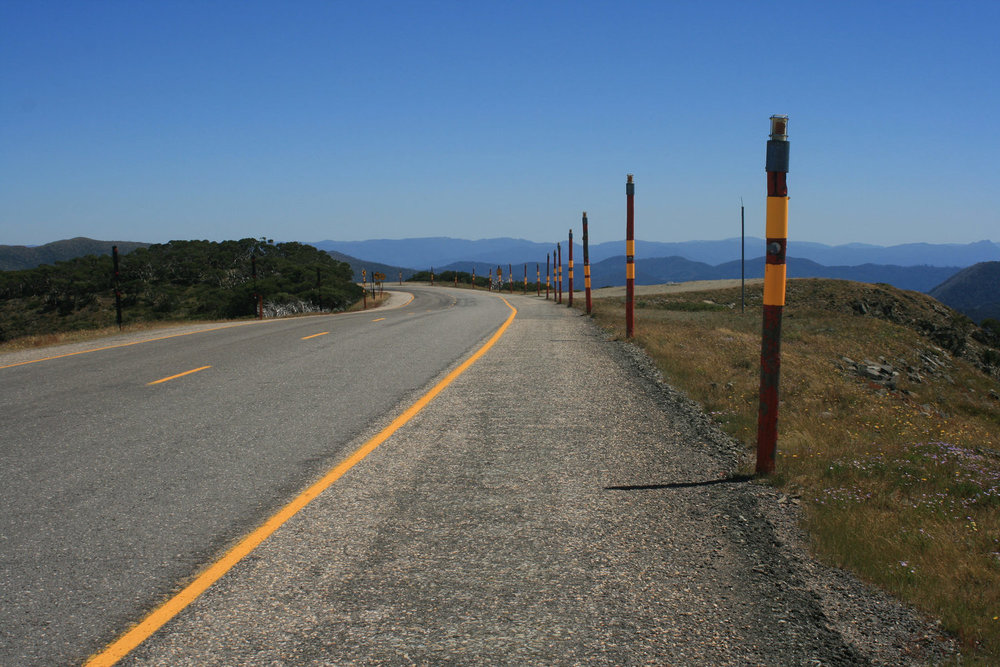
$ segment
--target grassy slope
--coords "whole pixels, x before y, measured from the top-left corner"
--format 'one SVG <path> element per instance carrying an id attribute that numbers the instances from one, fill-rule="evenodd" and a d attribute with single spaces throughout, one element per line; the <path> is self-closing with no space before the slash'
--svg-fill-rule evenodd
<path id="1" fill-rule="evenodd" d="M 801 499 L 816 552 L 829 563 L 847 568 L 937 617 L 962 640 L 969 656 L 988 664 L 1000 662 L 1000 391 L 998 371 L 982 364 L 986 349 L 969 335 L 976 330 L 968 320 L 921 294 L 880 286 L 829 280 L 790 280 L 783 327 L 778 467 L 774 482 Z M 642 297 L 636 304 L 636 340 L 654 357 L 669 382 L 703 405 L 731 435 L 747 444 L 747 469 L 752 471 L 759 378 L 761 289 L 751 288 L 746 314 L 739 314 L 739 289 Z M 900 373 L 896 390 L 858 376 L 844 358 L 890 365 Z M 623 337 L 623 299 L 603 299 L 594 303 L 597 322 Z"/>

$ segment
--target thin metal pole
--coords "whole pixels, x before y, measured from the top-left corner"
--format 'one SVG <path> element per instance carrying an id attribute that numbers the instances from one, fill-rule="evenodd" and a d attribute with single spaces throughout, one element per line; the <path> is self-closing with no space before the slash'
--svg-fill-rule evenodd
<path id="1" fill-rule="evenodd" d="M 787 177 L 789 158 L 789 144 L 787 138 L 787 116 L 771 116 L 771 131 L 766 154 L 767 188 L 766 225 L 766 258 L 763 300 L 763 319 L 760 392 L 758 420 L 756 473 L 762 475 L 770 474 L 775 470 L 780 367 L 781 322 L 785 296 L 787 232 L 788 234 L 788 200 Z"/>
<path id="2" fill-rule="evenodd" d="M 536 296 L 540 296 L 540 268 L 539 263 L 536 263 Z"/>
<path id="3" fill-rule="evenodd" d="M 741 196 L 741 314 L 745 312 L 745 228 L 744 207 Z"/>
<path id="4" fill-rule="evenodd" d="M 254 297 L 256 316 L 257 319 L 263 319 L 262 300 L 262 296 L 259 292 L 257 286 L 257 273 L 256 256 L 252 255 L 251 261 L 252 265 L 252 272 L 254 287 Z"/>
<path id="5" fill-rule="evenodd" d="M 123 323 L 121 297 L 120 285 L 119 258 L 118 248 L 115 244 L 112 249 L 113 263 L 113 274 L 115 298 L 116 310 L 116 323 L 121 331 L 123 327 Z"/>
<path id="6" fill-rule="evenodd" d="M 626 231 L 626 338 L 632 338 L 634 333 L 634 309 L 635 275 L 634 261 L 635 255 L 634 230 L 634 188 L 633 175 L 628 173 L 626 187 L 627 210 Z"/>

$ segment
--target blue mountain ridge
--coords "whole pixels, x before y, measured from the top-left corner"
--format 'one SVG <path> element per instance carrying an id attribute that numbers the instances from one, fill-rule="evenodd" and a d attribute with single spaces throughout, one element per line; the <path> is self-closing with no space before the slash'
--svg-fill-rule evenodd
<path id="1" fill-rule="evenodd" d="M 324 250 L 331 250 L 372 262 L 423 270 L 449 266 L 457 262 L 477 262 L 488 265 L 544 263 L 546 254 L 554 254 L 557 242 L 543 243 L 511 238 L 470 240 L 445 237 L 389 239 L 358 241 L 321 241 L 310 244 Z M 799 242 L 792 238 L 789 242 L 789 253 L 794 257 L 828 267 L 874 265 L 949 267 L 962 268 L 986 261 L 1000 261 L 1000 244 L 987 240 L 966 244 L 938 244 L 916 243 L 887 246 L 879 246 L 856 243 L 834 246 L 810 242 Z M 639 240 L 636 244 L 636 259 L 678 257 L 715 266 L 739 260 L 741 254 L 739 237 L 714 241 L 656 242 Z M 624 240 L 590 245 L 591 265 L 624 253 Z M 764 254 L 764 240 L 758 237 L 746 237 L 745 257 L 755 257 Z M 582 265 L 582 248 L 578 235 L 574 240 L 574 260 Z M 564 264 L 568 261 L 567 240 L 561 242 Z"/>

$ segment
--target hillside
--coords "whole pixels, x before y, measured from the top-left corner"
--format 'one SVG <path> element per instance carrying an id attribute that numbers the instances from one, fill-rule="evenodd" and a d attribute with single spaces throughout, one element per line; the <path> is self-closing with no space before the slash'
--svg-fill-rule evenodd
<path id="1" fill-rule="evenodd" d="M 351 267 L 353 274 L 353 280 L 356 282 L 362 282 L 362 270 L 366 271 L 369 278 L 373 272 L 380 272 L 386 275 L 386 282 L 390 283 L 398 280 L 401 273 L 403 281 L 409 279 L 416 272 L 412 269 L 363 260 L 343 253 L 335 251 L 325 251 L 335 260 L 346 263 Z"/>
<path id="2" fill-rule="evenodd" d="M 22 270 L 88 255 L 111 255 L 113 245 L 117 245 L 120 254 L 126 254 L 136 249 L 147 247 L 148 243 L 121 241 L 103 241 L 80 237 L 57 241 L 34 247 L 5 245 L 0 245 L 0 271 Z"/>
<path id="3" fill-rule="evenodd" d="M 963 313 L 975 321 L 980 322 L 987 318 L 1000 320 L 1000 261 L 978 263 L 957 273 L 929 291 L 929 294 L 943 303 Z"/>
<path id="4" fill-rule="evenodd" d="M 255 293 L 261 295 L 267 313 L 343 310 L 361 298 L 361 288 L 354 283 L 349 266 L 312 247 L 295 243 L 274 244 L 254 239 L 216 243 L 207 241 L 176 241 L 139 248 L 120 259 L 120 285 L 124 324 L 157 320 L 241 318 L 255 315 L 257 303 Z M 35 335 L 112 326 L 116 321 L 112 260 L 108 255 L 90 255 L 31 269 L 0 272 L 0 341 Z M 253 257 L 256 261 L 257 278 L 253 277 Z"/>
<path id="5" fill-rule="evenodd" d="M 1000 665 L 1000 555 L 1000 338 L 929 296 L 885 286 L 824 279 L 789 280 L 782 329 L 777 471 L 770 481 L 786 495 L 784 509 L 798 517 L 819 557 L 895 595 L 935 618 L 962 643 L 963 664 Z M 760 369 L 762 288 L 750 286 L 746 314 L 739 312 L 740 288 L 644 295 L 636 303 L 636 341 L 653 358 L 669 384 L 694 401 L 743 447 L 747 469 L 752 471 L 756 441 Z M 623 337 L 623 298 L 596 299 L 595 319 L 615 336 Z"/>

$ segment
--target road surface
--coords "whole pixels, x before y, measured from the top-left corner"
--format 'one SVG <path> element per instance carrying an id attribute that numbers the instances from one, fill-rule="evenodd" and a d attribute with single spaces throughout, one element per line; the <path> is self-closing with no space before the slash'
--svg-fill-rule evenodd
<path id="1" fill-rule="evenodd" d="M 808 557 L 792 503 L 770 488 L 736 475 L 743 452 L 694 406 L 660 382 L 640 353 L 606 337 L 576 312 L 535 297 L 507 296 L 518 314 L 499 339 L 418 412 L 368 455 L 123 658 L 122 665 L 466 664 L 556 664 L 803 665 L 922 664 L 940 659 L 948 647 L 930 623 L 839 571 L 824 568 Z M 211 341 L 216 332 L 107 352 L 125 368 L 105 373 L 98 352 L 70 364 L 47 362 L 4 376 L 4 399 L 22 415 L 3 423 L 31 443 L 5 439 L 4 456 L 19 466 L 16 508 L 4 525 L 4 582 L 4 664 L 74 662 L 123 631 L 324 471 L 365 442 L 487 340 L 511 312 L 497 296 L 439 287 L 414 289 L 415 302 L 396 312 L 257 325 Z M 144 382 L 208 365 L 212 367 L 150 387 Z"/>
<path id="2" fill-rule="evenodd" d="M 481 293 L 414 288 L 415 300 L 402 308 L 254 323 L 0 369 L 0 455 L 3 461 L 3 511 L 0 517 L 0 665 L 77 664 L 119 634 L 167 595 L 345 455 L 345 445 L 388 418 L 430 382 L 495 331 L 510 313 L 504 302 Z M 208 368 L 155 385 L 148 383 L 203 367 Z M 17 355 L 0 358 L 0 367 L 21 359 Z"/>

